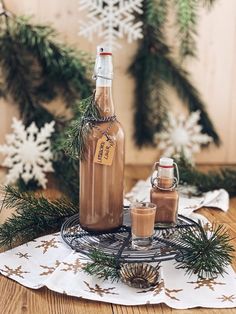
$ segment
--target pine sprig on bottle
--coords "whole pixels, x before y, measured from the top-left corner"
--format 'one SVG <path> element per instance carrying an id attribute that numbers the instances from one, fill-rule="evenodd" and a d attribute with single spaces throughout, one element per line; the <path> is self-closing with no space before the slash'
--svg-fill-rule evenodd
<path id="1" fill-rule="evenodd" d="M 87 148 L 88 137 L 92 129 L 92 124 L 86 120 L 90 118 L 97 120 L 100 116 L 99 111 L 94 99 L 95 93 L 93 95 L 81 101 L 79 105 L 82 113 L 79 117 L 72 120 L 70 125 L 66 128 L 66 138 L 62 145 L 68 155 L 72 158 L 76 159 L 83 160 L 86 152 Z"/>
<path id="2" fill-rule="evenodd" d="M 37 196 L 30 192 L 21 192 L 17 189 L 11 186 L 5 186 L 3 190 L 5 194 L 2 204 L 3 208 L 14 208 L 16 209 L 15 213 L 0 226 L 0 246 L 9 247 L 30 241 L 38 237 L 52 232 L 60 230 L 61 226 L 65 219 L 79 212 L 78 207 L 74 205 L 69 201 L 65 199 L 60 199 L 53 201 L 48 200 L 42 196 Z"/>
<path id="3" fill-rule="evenodd" d="M 235 251 L 233 247 L 230 243 L 231 239 L 225 228 L 221 225 L 217 226 L 213 226 L 211 231 L 204 230 L 204 229 L 200 222 L 198 231 L 190 229 L 187 233 L 182 233 L 179 240 L 181 244 L 181 260 L 177 262 L 177 268 L 184 268 L 188 275 L 195 274 L 202 278 L 213 278 L 226 273 L 226 267 L 231 264 L 233 257 L 232 253 Z"/>

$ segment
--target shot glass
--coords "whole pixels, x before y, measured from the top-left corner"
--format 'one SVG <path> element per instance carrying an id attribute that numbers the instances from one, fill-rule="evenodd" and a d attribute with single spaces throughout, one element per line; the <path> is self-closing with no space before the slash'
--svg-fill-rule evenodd
<path id="1" fill-rule="evenodd" d="M 152 203 L 146 202 L 136 202 L 131 204 L 130 208 L 131 212 L 131 221 L 132 243 L 132 247 L 133 249 L 142 250 L 148 250 L 152 245 L 153 236 L 156 210 L 156 205 Z"/>

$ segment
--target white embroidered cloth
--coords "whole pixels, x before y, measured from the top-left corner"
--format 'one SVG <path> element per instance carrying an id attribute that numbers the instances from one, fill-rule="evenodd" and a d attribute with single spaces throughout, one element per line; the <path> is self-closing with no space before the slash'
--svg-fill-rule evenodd
<path id="1" fill-rule="evenodd" d="M 82 297 L 88 299 L 125 305 L 157 304 L 163 302 L 172 308 L 183 309 L 195 307 L 199 306 L 204 307 L 221 308 L 236 307 L 236 275 L 232 267 L 228 267 L 226 275 L 212 280 L 198 279 L 194 274 L 190 277 L 185 275 L 183 269 L 175 269 L 174 261 L 162 262 L 160 270 L 160 283 L 153 287 L 148 289 L 139 289 L 131 288 L 120 282 L 103 281 L 85 274 L 82 269 L 83 265 L 86 261 L 85 257 L 78 253 L 73 252 L 63 241 L 60 236 L 60 232 L 52 235 L 45 236 L 0 254 L 0 273 L 12 279 L 29 288 L 36 289 L 45 286 L 54 291 L 77 297 Z M 188 214 L 193 218 L 199 219 L 200 215 L 195 215 L 192 211 L 203 204 L 210 203 L 211 207 L 214 199 L 215 205 L 224 204 L 222 209 L 226 210 L 227 206 L 227 193 L 222 190 L 205 195 L 203 198 L 191 200 L 181 198 L 181 213 Z M 133 196 L 140 200 L 143 197 L 138 190 L 137 194 L 133 189 Z"/>

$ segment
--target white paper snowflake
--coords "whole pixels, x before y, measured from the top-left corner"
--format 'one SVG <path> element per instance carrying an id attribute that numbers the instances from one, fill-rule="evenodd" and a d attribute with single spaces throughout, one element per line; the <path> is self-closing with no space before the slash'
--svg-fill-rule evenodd
<path id="1" fill-rule="evenodd" d="M 94 34 L 96 34 L 105 39 L 101 44 L 108 46 L 110 49 L 115 48 L 120 48 L 121 46 L 117 42 L 117 40 L 124 37 L 124 35 L 128 35 L 127 36 L 128 43 L 143 37 L 142 32 L 142 27 L 143 23 L 140 21 L 135 22 L 137 14 L 142 14 L 142 4 L 143 0 L 79 0 L 79 11 L 88 10 L 88 20 L 82 21 L 79 34 L 87 38 L 91 41 Z"/>
<path id="2" fill-rule="evenodd" d="M 54 131 L 54 121 L 47 123 L 39 130 L 34 122 L 26 129 L 22 122 L 23 121 L 13 118 L 12 128 L 14 133 L 6 135 L 6 141 L 7 145 L 0 145 L 0 152 L 6 154 L 7 156 L 1 165 L 10 168 L 10 169 L 6 177 L 6 184 L 11 184 L 16 182 L 21 177 L 26 184 L 31 179 L 35 179 L 41 187 L 46 188 L 47 179 L 46 178 L 45 172 L 53 172 L 52 161 L 53 156 L 51 150 L 51 146 L 49 138 Z"/>
<path id="3" fill-rule="evenodd" d="M 202 144 L 207 144 L 211 142 L 212 138 L 205 134 L 201 133 L 202 127 L 198 123 L 200 116 L 200 111 L 197 111 L 190 114 L 187 119 L 183 114 L 176 117 L 170 112 L 168 116 L 168 121 L 164 126 L 164 131 L 155 135 L 155 139 L 157 144 L 158 149 L 162 150 L 163 155 L 168 156 L 174 156 L 178 157 L 182 154 L 191 161 L 194 153 L 199 152 Z"/>

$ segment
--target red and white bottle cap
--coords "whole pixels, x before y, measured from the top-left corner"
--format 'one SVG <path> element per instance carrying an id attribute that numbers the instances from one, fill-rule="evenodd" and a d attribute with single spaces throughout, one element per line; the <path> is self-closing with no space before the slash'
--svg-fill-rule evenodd
<path id="1" fill-rule="evenodd" d="M 96 87 L 111 87 L 112 85 L 113 74 L 112 55 L 111 49 L 105 46 L 97 46 L 97 52 L 93 78 L 96 79 Z M 107 57 L 104 56 L 109 56 Z"/>
<path id="2" fill-rule="evenodd" d="M 112 52 L 110 48 L 105 46 L 98 46 L 97 49 L 97 54 L 101 56 L 112 56 Z"/>

